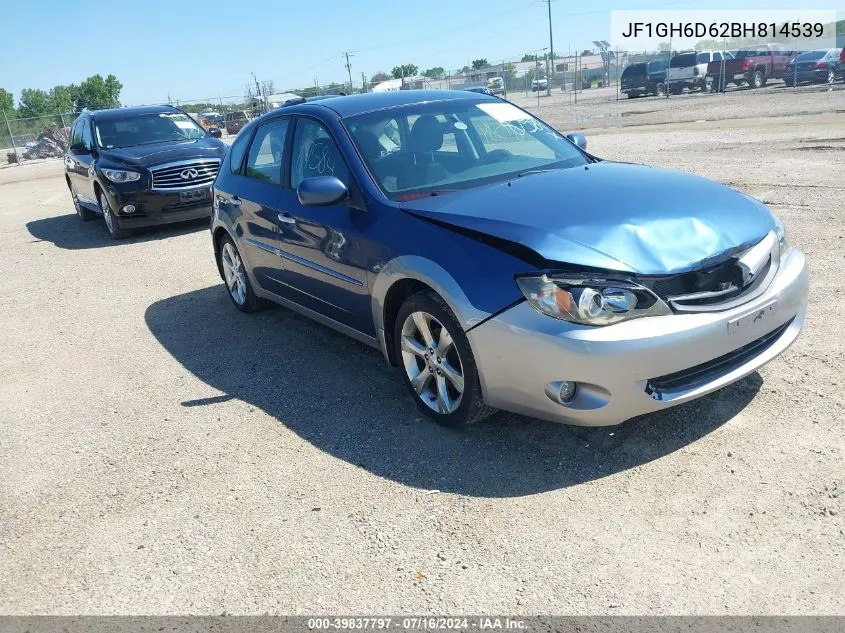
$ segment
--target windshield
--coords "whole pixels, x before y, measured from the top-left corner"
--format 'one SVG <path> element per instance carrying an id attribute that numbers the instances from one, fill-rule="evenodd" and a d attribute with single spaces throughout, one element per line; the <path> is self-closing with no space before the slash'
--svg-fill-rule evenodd
<path id="1" fill-rule="evenodd" d="M 489 101 L 474 102 L 464 100 L 414 105 L 369 113 L 349 118 L 345 123 L 370 172 L 384 193 L 395 201 L 509 179 L 529 171 L 567 168 L 584 165 L 591 162 L 574 144 L 539 120 L 507 102 Z"/>
<path id="2" fill-rule="evenodd" d="M 181 113 L 164 112 L 132 116 L 128 116 L 123 119 L 113 119 L 98 121 L 95 126 L 98 145 L 105 149 L 109 149 L 142 145 L 165 142 L 195 140 L 206 136 L 205 131 L 186 115 Z"/>

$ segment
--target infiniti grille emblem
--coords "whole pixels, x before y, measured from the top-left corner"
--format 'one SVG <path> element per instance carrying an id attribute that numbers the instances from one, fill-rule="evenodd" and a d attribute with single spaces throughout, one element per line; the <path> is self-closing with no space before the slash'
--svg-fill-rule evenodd
<path id="1" fill-rule="evenodd" d="M 190 168 L 184 170 L 180 173 L 180 177 L 185 180 L 191 180 L 195 179 L 199 176 L 199 172 L 196 169 Z"/>

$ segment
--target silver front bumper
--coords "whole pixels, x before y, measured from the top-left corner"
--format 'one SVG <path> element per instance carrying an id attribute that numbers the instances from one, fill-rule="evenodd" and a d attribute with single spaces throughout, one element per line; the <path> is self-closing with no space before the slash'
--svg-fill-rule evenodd
<path id="1" fill-rule="evenodd" d="M 736 308 L 724 311 L 642 318 L 607 327 L 583 327 L 539 314 L 525 301 L 467 332 L 478 366 L 484 399 L 491 406 L 538 418 L 585 426 L 614 425 L 633 417 L 686 402 L 723 387 L 758 369 L 784 351 L 797 337 L 804 323 L 808 291 L 808 272 L 803 254 L 794 248 L 784 255 L 777 274 L 764 294 Z M 547 395 L 548 385 L 562 380 L 575 381 L 580 385 L 572 402 L 563 405 Z"/>

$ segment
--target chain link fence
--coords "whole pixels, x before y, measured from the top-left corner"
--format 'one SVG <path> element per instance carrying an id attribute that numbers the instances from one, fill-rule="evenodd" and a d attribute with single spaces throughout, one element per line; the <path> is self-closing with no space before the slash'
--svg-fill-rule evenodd
<path id="1" fill-rule="evenodd" d="M 70 128 L 78 115 L 72 112 L 52 114 L 35 117 L 24 118 L 11 115 L 3 110 L 0 122 L 0 165 L 14 164 L 29 160 L 34 160 L 62 156 L 67 147 Z"/>

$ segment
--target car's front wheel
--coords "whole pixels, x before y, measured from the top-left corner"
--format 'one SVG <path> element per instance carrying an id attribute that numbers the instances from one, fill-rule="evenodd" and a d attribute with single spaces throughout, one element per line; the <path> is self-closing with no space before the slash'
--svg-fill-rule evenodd
<path id="1" fill-rule="evenodd" d="M 100 207 L 109 235 L 116 240 L 126 238 L 130 233 L 127 229 L 121 228 L 117 219 L 104 192 L 100 191 L 99 197 Z"/>
<path id="2" fill-rule="evenodd" d="M 229 296 L 237 309 L 246 313 L 256 312 L 269 306 L 269 302 L 255 295 L 242 258 L 232 239 L 228 235 L 223 237 L 220 246 L 220 265 Z"/>
<path id="3" fill-rule="evenodd" d="M 466 336 L 457 319 L 441 297 L 431 290 L 413 294 L 401 306 L 395 323 L 394 336 L 394 350 L 402 371 L 403 381 L 424 414 L 441 424 L 453 427 L 468 426 L 497 412 L 483 401 L 476 363 Z"/>

